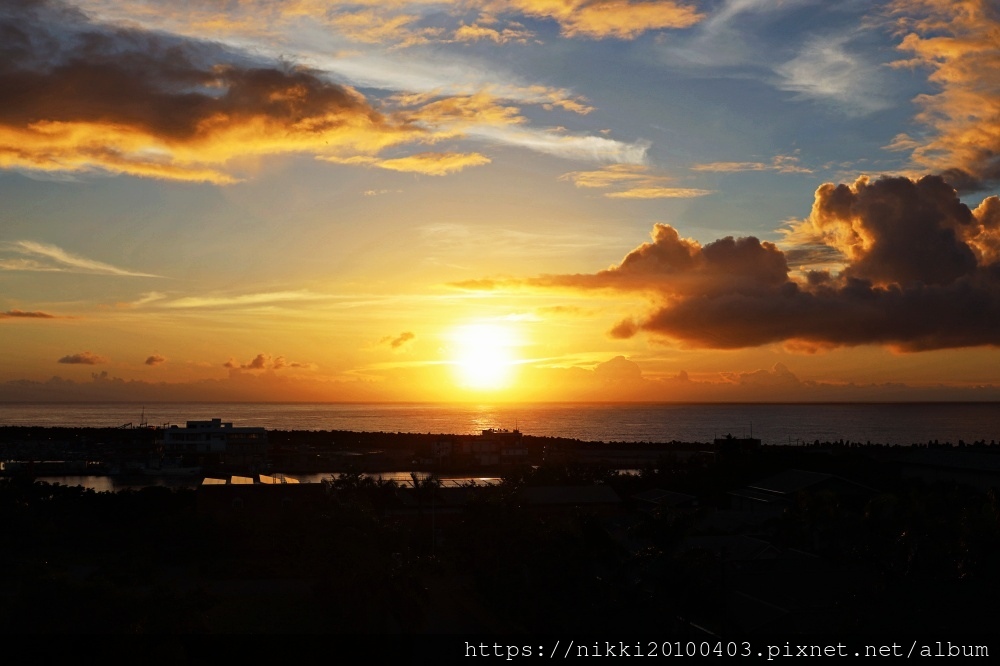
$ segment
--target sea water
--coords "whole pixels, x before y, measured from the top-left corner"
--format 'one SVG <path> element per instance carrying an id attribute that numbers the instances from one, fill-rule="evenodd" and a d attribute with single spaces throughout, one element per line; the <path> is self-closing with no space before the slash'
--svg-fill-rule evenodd
<path id="1" fill-rule="evenodd" d="M 470 434 L 489 428 L 518 429 L 526 435 L 569 438 L 605 442 L 708 442 L 727 435 L 760 438 L 764 444 L 803 444 L 836 441 L 899 445 L 984 441 L 988 443 L 1000 440 L 1000 403 L 973 403 L 725 404 L 594 404 L 565 403 L 527 404 L 279 404 L 275 403 L 63 404 L 0 404 L 0 426 L 123 427 L 143 423 L 153 426 L 184 425 L 187 421 L 220 418 L 237 426 L 260 426 L 274 430 L 343 430 L 347 431 Z"/>

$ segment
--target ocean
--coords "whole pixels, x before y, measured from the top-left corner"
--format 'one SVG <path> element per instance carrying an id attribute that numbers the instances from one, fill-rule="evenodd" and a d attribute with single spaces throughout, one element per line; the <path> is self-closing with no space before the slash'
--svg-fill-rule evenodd
<path id="1" fill-rule="evenodd" d="M 261 426 L 275 430 L 330 430 L 470 434 L 489 428 L 518 429 L 526 435 L 560 437 L 603 442 L 706 442 L 728 435 L 760 438 L 765 445 L 841 441 L 902 445 L 934 441 L 951 443 L 1000 440 L 1000 403 L 728 404 L 461 404 L 251 404 L 247 403 L 93 404 L 6 404 L 0 404 L 0 426 L 118 427 L 143 422 L 153 426 L 184 425 L 185 421 L 218 418 L 238 426 Z"/>

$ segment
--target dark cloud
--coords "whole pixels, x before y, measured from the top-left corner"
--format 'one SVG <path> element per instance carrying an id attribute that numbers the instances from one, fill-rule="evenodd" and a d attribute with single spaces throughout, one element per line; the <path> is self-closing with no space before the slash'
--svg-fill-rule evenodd
<path id="1" fill-rule="evenodd" d="M 825 184 L 817 190 L 812 214 L 788 234 L 797 247 L 825 248 L 819 258 L 840 257 L 841 271 L 814 270 L 791 276 L 786 253 L 774 244 L 752 238 L 725 238 L 705 245 L 683 238 L 669 225 L 655 225 L 652 241 L 630 252 L 619 265 L 593 274 L 549 275 L 522 281 L 522 286 L 600 289 L 643 293 L 653 301 L 652 310 L 620 321 L 609 331 L 613 337 L 628 338 L 643 331 L 694 347 L 730 349 L 781 342 L 791 349 L 814 351 L 845 345 L 877 344 L 910 351 L 1000 344 L 1000 200 L 993 196 L 971 211 L 941 177 L 930 176 L 914 181 L 904 178 L 860 179 L 852 185 Z"/>
<path id="2" fill-rule="evenodd" d="M 105 357 L 95 354 L 89 351 L 64 356 L 58 359 L 57 363 L 68 364 L 77 364 L 92 365 L 106 363 L 110 360 Z"/>
<path id="3" fill-rule="evenodd" d="M 400 127 L 391 124 L 354 91 L 324 79 L 319 72 L 302 67 L 264 64 L 214 44 L 128 28 L 104 26 L 56 3 L 15 2 L 0 13 L 0 39 L 4 57 L 0 59 L 0 131 L 0 164 L 38 169 L 75 171 L 93 168 L 160 177 L 224 182 L 232 178 L 215 168 L 237 155 L 318 150 L 333 146 L 373 151 L 390 143 Z"/>
<path id="4" fill-rule="evenodd" d="M 619 265 L 593 274 L 543 276 L 529 281 L 531 285 L 646 291 L 668 294 L 707 293 L 721 291 L 738 291 L 781 284 L 787 277 L 788 268 L 783 253 L 773 244 L 752 237 L 735 239 L 728 236 L 703 247 L 694 240 L 682 239 L 674 228 L 665 224 L 656 224 L 652 233 L 653 240 L 630 252 Z"/>
<path id="5" fill-rule="evenodd" d="M 56 318 L 55 315 L 50 314 L 39 311 L 33 311 L 31 312 L 14 309 L 3 312 L 0 312 L 0 319 L 7 318 L 30 318 L 47 319 Z"/>
<path id="6" fill-rule="evenodd" d="M 152 366 L 156 366 L 166 362 L 167 359 L 161 355 L 157 354 L 154 354 L 147 357 L 144 361 L 145 365 Z"/>
<path id="7" fill-rule="evenodd" d="M 861 178 L 853 185 L 824 184 L 817 192 L 810 221 L 828 246 L 841 250 L 851 262 L 843 275 L 871 281 L 876 284 L 946 284 L 975 272 L 978 263 L 973 251 L 962 239 L 976 222 L 973 213 L 959 199 L 954 189 L 938 177 L 925 177 L 915 182 L 906 178 L 883 178 L 873 183 Z"/>

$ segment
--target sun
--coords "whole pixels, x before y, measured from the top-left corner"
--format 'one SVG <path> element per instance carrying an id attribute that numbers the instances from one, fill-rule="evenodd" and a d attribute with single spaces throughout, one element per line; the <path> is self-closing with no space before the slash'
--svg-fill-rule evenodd
<path id="1" fill-rule="evenodd" d="M 513 370 L 517 361 L 514 352 L 517 340 L 511 328 L 496 324 L 470 324 L 453 329 L 451 336 L 454 352 L 452 363 L 456 369 L 458 382 L 466 388 L 485 390 L 501 389 L 509 386 L 513 378 Z"/>

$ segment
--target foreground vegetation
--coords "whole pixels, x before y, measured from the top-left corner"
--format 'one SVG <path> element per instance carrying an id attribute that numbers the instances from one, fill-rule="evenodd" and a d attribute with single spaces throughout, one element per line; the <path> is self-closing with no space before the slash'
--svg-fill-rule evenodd
<path id="1" fill-rule="evenodd" d="M 757 525 L 749 537 L 783 555 L 772 561 L 735 562 L 730 553 L 698 545 L 709 515 L 727 507 L 727 491 L 780 469 L 805 464 L 791 452 L 769 452 L 747 459 L 719 462 L 664 460 L 632 476 L 597 467 L 542 467 L 509 474 L 499 486 L 465 488 L 460 503 L 431 478 L 408 487 L 356 474 L 334 476 L 309 500 L 264 511 L 206 511 L 198 490 L 155 487 L 108 494 L 14 477 L 0 480 L 0 519 L 5 537 L 0 552 L 0 624 L 9 633 L 195 634 L 200 633 L 540 633 L 589 632 L 686 633 L 694 624 L 720 631 L 745 628 L 730 600 L 742 566 L 757 566 L 770 587 L 813 585 L 815 609 L 797 614 L 799 631 L 836 632 L 992 630 L 998 617 L 990 593 L 1000 587 L 1000 495 L 953 484 L 931 485 L 901 478 L 892 468 L 849 453 L 823 462 L 828 471 L 851 478 L 874 489 L 862 504 L 851 504 L 827 493 L 799 493 L 783 513 Z M 525 487 L 610 485 L 625 502 L 610 514 L 578 505 L 543 511 L 523 499 Z M 656 487 L 697 496 L 697 508 L 643 511 L 631 497 Z M 729 530 L 726 540 L 749 535 Z"/>

